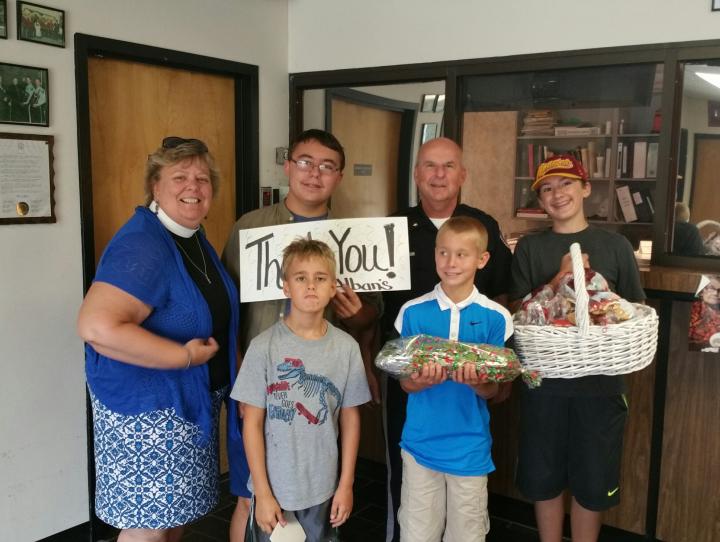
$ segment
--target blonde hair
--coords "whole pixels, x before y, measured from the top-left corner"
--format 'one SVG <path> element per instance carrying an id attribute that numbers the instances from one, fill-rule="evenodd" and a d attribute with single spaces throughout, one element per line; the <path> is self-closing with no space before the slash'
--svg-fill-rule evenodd
<path id="1" fill-rule="evenodd" d="M 476 245 L 480 253 L 486 252 L 488 243 L 488 235 L 487 230 L 483 224 L 476 219 L 466 216 L 455 216 L 450 218 L 442 225 L 437 234 L 437 238 L 442 233 L 447 232 L 451 232 L 455 234 L 471 233 L 475 239 Z"/>
<path id="2" fill-rule="evenodd" d="M 687 204 L 680 202 L 675 202 L 675 220 L 678 222 L 689 222 L 690 218 L 690 210 Z"/>
<path id="3" fill-rule="evenodd" d="M 207 150 L 204 143 L 194 140 L 190 140 L 171 148 L 159 147 L 156 151 L 148 156 L 146 165 L 144 181 L 145 205 L 149 206 L 154 199 L 153 190 L 154 186 L 160 178 L 162 168 L 176 164 L 185 160 L 196 158 L 204 162 L 208 167 L 214 198 L 218 194 L 220 179 L 220 174 L 214 158 Z"/>
<path id="4" fill-rule="evenodd" d="M 283 279 L 287 280 L 287 275 L 290 267 L 295 259 L 304 260 L 314 257 L 324 260 L 333 279 L 336 277 L 336 262 L 334 253 L 327 244 L 321 241 L 305 238 L 298 238 L 287 246 L 283 251 L 283 258 L 281 270 Z"/>

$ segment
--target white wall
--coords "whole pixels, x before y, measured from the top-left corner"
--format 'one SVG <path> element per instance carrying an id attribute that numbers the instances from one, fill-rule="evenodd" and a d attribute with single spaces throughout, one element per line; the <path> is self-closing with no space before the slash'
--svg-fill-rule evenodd
<path id="1" fill-rule="evenodd" d="M 271 184 L 282 175 L 274 164 L 274 147 L 287 144 L 287 0 L 149 0 L 53 0 L 49 5 L 66 11 L 67 47 L 63 49 L 16 40 L 14 2 L 7 2 L 10 40 L 0 40 L 0 58 L 2 62 L 50 68 L 50 128 L 0 125 L 0 131 L 55 135 L 56 224 L 0 226 L 0 361 L 3 370 L 0 380 L 0 540 L 22 542 L 40 539 L 88 520 L 84 373 L 82 344 L 75 334 L 74 323 L 82 295 L 82 281 L 74 77 L 73 34 L 78 32 L 259 65 L 260 83 L 260 184 Z"/>
<path id="2" fill-rule="evenodd" d="M 549 2 L 534 0 L 491 1 L 469 0 L 365 0 L 356 2 L 332 0 L 305 0 L 289 2 L 290 31 L 289 58 L 290 72 L 296 72 L 465 59 L 613 46 L 708 39 L 717 39 L 720 12 L 710 12 L 710 0 L 608 0 L 600 1 L 556 0 Z"/>

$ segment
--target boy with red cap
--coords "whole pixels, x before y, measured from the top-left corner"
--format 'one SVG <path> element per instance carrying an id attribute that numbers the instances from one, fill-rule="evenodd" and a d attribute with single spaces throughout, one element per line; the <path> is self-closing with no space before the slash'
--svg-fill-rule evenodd
<path id="1" fill-rule="evenodd" d="M 628 406 L 625 396 L 626 386 L 622 376 L 591 375 L 572 379 L 544 379 L 542 386 L 533 390 L 523 388 L 520 438 L 516 484 L 524 495 L 535 502 L 535 512 L 542 542 L 561 542 L 564 516 L 563 492 L 568 488 L 572 496 L 571 515 L 572 540 L 577 541 L 596 541 L 601 527 L 601 512 L 617 504 L 620 496 L 619 478 L 623 435 Z M 568 249 L 574 241 L 580 244 L 586 266 L 604 275 L 613 291 L 629 301 L 640 302 L 645 298 L 632 248 L 625 236 L 589 225 L 584 213 L 583 202 L 591 193 L 588 176 L 582 165 L 571 155 L 558 155 L 545 160 L 538 168 L 532 189 L 536 191 L 540 205 L 553 221 L 549 230 L 523 237 L 517 244 L 512 264 L 511 307 L 516 309 L 525 295 L 546 284 L 556 287 L 562 276 L 573 269 Z"/>

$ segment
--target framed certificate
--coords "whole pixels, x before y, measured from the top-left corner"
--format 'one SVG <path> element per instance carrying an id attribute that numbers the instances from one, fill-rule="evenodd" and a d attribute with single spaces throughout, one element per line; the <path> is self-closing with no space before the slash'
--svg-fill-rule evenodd
<path id="1" fill-rule="evenodd" d="M 26 134 L 0 133 L 0 224 L 47 223 L 55 223 L 54 203 L 53 136 Z"/>

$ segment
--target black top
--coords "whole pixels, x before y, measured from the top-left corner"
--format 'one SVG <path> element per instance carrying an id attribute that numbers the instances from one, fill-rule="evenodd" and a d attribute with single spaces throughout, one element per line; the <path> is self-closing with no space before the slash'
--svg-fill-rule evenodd
<path id="1" fill-rule="evenodd" d="M 405 302 L 431 291 L 440 280 L 435 267 L 434 248 L 438 229 L 428 217 L 420 204 L 392 215 L 408 217 L 408 228 L 410 251 L 411 290 L 385 292 L 383 296 L 385 307 L 383 322 L 383 329 L 388 337 L 394 335 L 394 322 L 400 309 Z M 480 292 L 492 299 L 509 291 L 512 254 L 502 237 L 497 221 L 488 214 L 478 209 L 460 203 L 453 212 L 453 216 L 467 216 L 479 220 L 488 231 L 488 248 L 490 258 L 486 266 L 476 272 L 475 285 Z"/>
<path id="2" fill-rule="evenodd" d="M 672 254 L 687 256 L 697 256 L 705 254 L 705 249 L 701 235 L 696 225 L 688 222 L 680 222 L 676 221 L 674 225 L 673 245 Z"/>
<path id="3" fill-rule="evenodd" d="M 211 392 L 230 385 L 228 346 L 228 334 L 230 322 L 230 305 L 227 293 L 221 277 L 208 254 L 203 250 L 196 233 L 187 239 L 171 233 L 177 244 L 182 248 L 180 252 L 188 272 L 190 276 L 198 287 L 209 307 L 212 320 L 212 335 L 219 345 L 219 349 L 208 363 Z M 210 284 L 200 270 L 206 269 Z"/>

